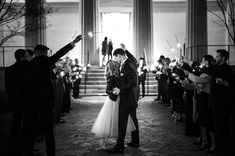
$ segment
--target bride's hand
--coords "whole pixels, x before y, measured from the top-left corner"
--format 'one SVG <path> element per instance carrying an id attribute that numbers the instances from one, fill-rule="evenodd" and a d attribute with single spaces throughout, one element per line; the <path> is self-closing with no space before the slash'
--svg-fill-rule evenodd
<path id="1" fill-rule="evenodd" d="M 113 89 L 113 93 L 116 95 L 119 95 L 120 91 L 120 89 L 118 89 L 117 87 Z"/>

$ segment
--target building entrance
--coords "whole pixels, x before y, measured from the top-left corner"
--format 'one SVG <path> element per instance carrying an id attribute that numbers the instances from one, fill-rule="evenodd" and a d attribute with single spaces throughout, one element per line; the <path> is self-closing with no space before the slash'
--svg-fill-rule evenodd
<path id="1" fill-rule="evenodd" d="M 131 18 L 132 20 L 131 13 L 101 13 L 101 26 L 100 41 L 99 45 L 101 46 L 102 42 L 104 39 L 104 37 L 107 37 L 109 42 L 110 38 L 111 39 L 113 43 L 113 50 L 117 49 L 115 48 L 120 48 L 120 43 L 124 43 L 129 51 L 132 52 L 133 50 L 133 39 L 132 23 Z"/>

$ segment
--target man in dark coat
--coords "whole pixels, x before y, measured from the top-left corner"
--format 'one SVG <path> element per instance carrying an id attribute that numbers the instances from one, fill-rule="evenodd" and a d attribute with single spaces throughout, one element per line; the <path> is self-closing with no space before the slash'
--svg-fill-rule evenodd
<path id="1" fill-rule="evenodd" d="M 234 101 L 233 103 L 234 93 L 235 75 L 233 71 L 229 65 L 227 63 L 228 57 L 229 59 L 229 54 L 226 50 L 222 49 L 218 49 L 217 52 L 215 60 L 216 60 L 216 65 L 214 68 L 213 79 L 211 87 L 210 100 L 211 107 L 212 105 L 214 118 L 217 143 L 220 147 L 219 148 L 221 153 L 218 155 L 225 156 L 230 156 L 235 154 L 234 152 L 234 148 L 232 146 L 233 141 L 232 136 L 234 136 L 234 130 L 232 130 L 231 122 L 231 118 L 234 114 Z"/>
<path id="2" fill-rule="evenodd" d="M 9 104 L 10 106 L 13 110 L 13 118 L 10 132 L 10 136 L 9 155 L 13 156 L 18 154 L 20 149 L 19 138 L 19 133 L 22 127 L 21 128 L 23 118 L 23 114 L 22 110 L 24 105 L 23 92 L 24 84 L 23 82 L 25 69 L 28 62 L 26 59 L 27 58 L 27 54 L 25 50 L 23 49 L 19 49 L 15 51 L 15 56 L 16 62 L 12 65 L 6 68 L 5 75 L 5 82 L 6 92 L 8 96 L 9 100 Z"/>
<path id="3" fill-rule="evenodd" d="M 23 124 L 24 153 L 22 154 L 25 156 L 33 156 L 33 150 L 34 142 L 33 144 L 34 132 L 34 128 L 35 118 L 39 115 L 42 123 L 42 127 L 45 135 L 46 141 L 46 150 L 48 156 L 55 156 L 55 145 L 53 127 L 53 118 L 52 109 L 54 102 L 54 94 L 52 81 L 51 76 L 52 72 L 51 68 L 60 58 L 71 50 L 76 45 L 74 44 L 81 40 L 83 36 L 79 34 L 73 41 L 62 48 L 52 56 L 50 57 L 47 56 L 47 52 L 49 48 L 43 45 L 38 45 L 34 48 L 36 56 L 31 62 L 28 70 L 29 75 L 27 77 L 26 94 L 27 98 L 25 102 L 26 104 L 24 112 L 25 118 Z"/>
<path id="4" fill-rule="evenodd" d="M 116 88 L 114 89 L 114 93 L 120 96 L 119 112 L 118 131 L 118 138 L 115 147 L 108 151 L 108 152 L 113 153 L 123 153 L 124 151 L 124 140 L 125 138 L 128 119 L 129 114 L 130 115 L 135 125 L 136 130 L 132 132 L 131 133 L 131 137 L 132 139 L 130 143 L 128 143 L 128 146 L 135 147 L 139 147 L 139 132 L 138 123 L 136 115 L 137 104 L 136 93 L 137 77 L 136 67 L 133 63 L 126 55 L 124 50 L 122 49 L 116 49 L 113 54 L 116 61 L 120 63 L 121 64 L 120 71 L 120 88 Z"/>

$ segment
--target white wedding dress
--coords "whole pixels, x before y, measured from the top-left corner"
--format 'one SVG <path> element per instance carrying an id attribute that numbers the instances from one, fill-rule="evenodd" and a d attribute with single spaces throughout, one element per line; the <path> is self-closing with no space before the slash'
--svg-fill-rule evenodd
<path id="1" fill-rule="evenodd" d="M 120 102 L 119 95 L 116 101 L 111 100 L 108 96 L 102 107 L 95 121 L 91 130 L 91 132 L 95 134 L 95 137 L 100 138 L 117 138 L 118 136 L 118 122 L 119 104 L 119 100 Z M 134 123 L 130 115 L 129 114 L 127 128 L 127 133 L 131 133 L 132 131 L 136 130 Z"/>

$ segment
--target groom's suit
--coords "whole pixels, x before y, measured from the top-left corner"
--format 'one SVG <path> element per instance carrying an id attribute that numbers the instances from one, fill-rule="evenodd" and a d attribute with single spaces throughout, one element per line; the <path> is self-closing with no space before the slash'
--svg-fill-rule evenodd
<path id="1" fill-rule="evenodd" d="M 134 63 L 128 58 L 126 60 L 121 67 L 120 74 L 120 92 L 119 117 L 119 121 L 118 126 L 119 124 L 118 133 L 118 138 L 116 147 L 120 148 L 124 148 L 124 140 L 125 138 L 127 125 L 128 119 L 129 114 L 130 114 L 135 125 L 136 129 L 136 130 L 131 133 L 132 138 L 132 142 L 139 144 L 139 137 L 138 122 L 136 117 L 137 101 L 136 96 L 137 74 Z"/>

